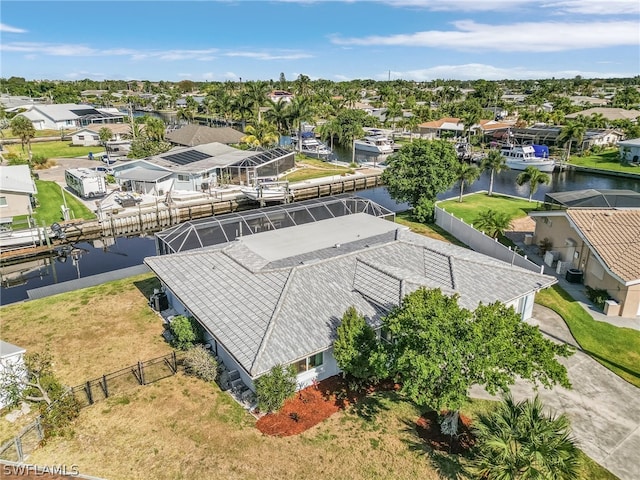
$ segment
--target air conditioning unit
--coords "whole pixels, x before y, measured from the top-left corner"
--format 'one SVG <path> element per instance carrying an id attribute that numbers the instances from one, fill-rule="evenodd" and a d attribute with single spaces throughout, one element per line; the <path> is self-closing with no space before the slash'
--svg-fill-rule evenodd
<path id="1" fill-rule="evenodd" d="M 208 190 L 209 188 L 209 183 L 207 182 L 202 182 L 201 185 L 201 190 L 204 191 Z"/>

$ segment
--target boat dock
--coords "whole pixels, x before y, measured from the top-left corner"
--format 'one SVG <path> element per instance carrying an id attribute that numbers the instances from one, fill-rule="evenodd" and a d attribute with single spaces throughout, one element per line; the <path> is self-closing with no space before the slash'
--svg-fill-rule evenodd
<path id="1" fill-rule="evenodd" d="M 75 220 L 59 223 L 61 234 L 50 240 L 48 244 L 34 245 L 0 251 L 0 264 L 14 263 L 38 256 L 51 254 L 66 244 L 108 237 L 133 236 L 156 232 L 183 222 L 258 207 L 260 202 L 250 200 L 239 191 L 230 190 L 226 193 L 197 196 L 191 195 L 180 196 L 176 194 L 166 199 L 157 198 L 151 203 L 140 202 L 132 206 L 113 208 L 98 208 L 98 218 L 93 220 Z M 290 184 L 289 188 L 293 201 L 298 201 L 358 191 L 382 185 L 381 172 L 375 169 L 362 171 L 349 175 L 328 177 Z"/>

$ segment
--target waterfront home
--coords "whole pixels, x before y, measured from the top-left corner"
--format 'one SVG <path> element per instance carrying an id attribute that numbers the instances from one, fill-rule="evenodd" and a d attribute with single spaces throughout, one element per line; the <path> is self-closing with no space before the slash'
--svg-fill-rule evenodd
<path id="1" fill-rule="evenodd" d="M 418 126 L 419 132 L 423 137 L 435 139 L 435 138 L 462 137 L 466 129 L 462 119 L 455 117 L 446 117 L 438 120 L 423 123 Z M 493 135 L 497 132 L 503 133 L 509 129 L 513 124 L 507 123 L 496 120 L 483 119 L 473 125 L 468 129 L 473 134 Z"/>
<path id="2" fill-rule="evenodd" d="M 193 147 L 178 147 L 162 154 L 115 165 L 113 168 L 116 181 L 127 190 L 143 194 L 164 195 L 170 191 L 204 192 L 223 184 L 252 185 L 261 179 L 273 178 L 293 168 L 295 164 L 295 153 L 281 148 L 262 151 L 238 149 L 215 142 Z"/>
<path id="3" fill-rule="evenodd" d="M 120 123 L 124 123 L 124 116 L 115 109 L 109 109 L 95 108 L 89 105 L 71 104 L 51 104 L 47 105 L 37 104 L 27 104 L 10 110 L 17 111 L 21 111 L 16 116 L 23 116 L 31 121 L 36 130 L 65 130 L 80 128 L 93 123 L 101 124 Z"/>
<path id="4" fill-rule="evenodd" d="M 558 141 L 564 126 L 536 125 L 532 127 L 522 128 L 510 128 L 511 139 L 517 143 L 526 144 L 538 144 L 563 148 L 565 141 Z M 586 130 L 581 143 L 573 142 L 573 147 L 578 150 L 586 150 L 594 146 L 609 147 L 615 146 L 624 136 L 623 132 L 613 129 L 600 129 L 590 128 Z"/>
<path id="5" fill-rule="evenodd" d="M 603 289 L 616 302 L 607 305 L 606 313 L 613 316 L 618 315 L 631 318 L 640 315 L 640 248 L 638 242 L 640 235 L 640 208 L 569 208 L 565 210 L 532 212 L 528 214 L 536 221 L 534 240 L 537 243 L 547 238 L 553 252 L 557 252 L 557 261 L 566 262 L 564 266 L 575 270 L 578 276 L 574 279 L 594 289 Z"/>
<path id="6" fill-rule="evenodd" d="M 625 162 L 636 166 L 640 165 L 640 138 L 636 138 L 634 139 L 630 139 L 618 142 L 619 151 L 621 160 Z"/>
<path id="7" fill-rule="evenodd" d="M 35 183 L 31 175 L 30 170 L 28 165 L 17 165 L 13 166 L 0 166 L 0 217 L 3 223 L 11 223 L 10 219 L 17 216 L 31 215 L 33 211 L 34 201 L 33 197 L 37 192 Z"/>
<path id="8" fill-rule="evenodd" d="M 122 141 L 129 136 L 131 130 L 129 125 L 124 123 L 106 124 L 100 124 L 92 123 L 76 131 L 71 134 L 71 142 L 73 145 L 90 146 L 97 146 L 101 144 L 99 133 L 102 128 L 108 129 L 111 133 L 110 141 Z"/>
<path id="9" fill-rule="evenodd" d="M 302 387 L 339 373 L 332 349 L 337 327 L 345 311 L 353 305 L 375 329 L 380 329 L 382 317 L 401 302 L 405 295 L 422 287 L 439 288 L 446 294 L 458 294 L 460 306 L 473 309 L 480 303 L 502 302 L 513 307 L 525 320 L 531 316 L 535 292 L 556 283 L 556 278 L 523 269 L 470 250 L 413 233 L 409 229 L 394 222 L 363 213 L 355 213 L 268 231 L 245 235 L 226 243 L 179 253 L 146 258 L 145 262 L 161 282 L 170 306 L 176 313 L 191 316 L 203 326 L 212 349 L 229 370 L 237 371 L 244 384 L 253 390 L 253 381 L 277 365 L 295 365 L 298 385 Z M 286 212 L 282 211 L 277 217 L 287 223 Z"/>

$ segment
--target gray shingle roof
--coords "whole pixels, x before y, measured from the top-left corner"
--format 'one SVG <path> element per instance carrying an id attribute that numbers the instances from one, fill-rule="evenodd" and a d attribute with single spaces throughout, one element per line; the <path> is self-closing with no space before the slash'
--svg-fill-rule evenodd
<path id="1" fill-rule="evenodd" d="M 269 261 L 253 250 L 262 235 L 267 242 L 272 240 L 260 233 L 222 246 L 158 257 L 146 258 L 145 262 L 253 377 L 258 376 L 279 363 L 289 363 L 329 347 L 333 342 L 336 328 L 345 310 L 352 305 L 374 325 L 379 324 L 383 307 L 392 308 L 402 296 L 422 286 L 442 289 L 446 294 L 459 293 L 460 305 L 472 309 L 480 303 L 500 301 L 507 303 L 528 293 L 553 284 L 556 278 L 534 273 L 466 249 L 415 234 L 396 224 L 397 231 L 386 231 L 389 222 L 363 213 L 285 229 L 292 238 L 307 238 L 309 226 L 324 225 L 326 238 L 336 234 L 344 235 L 345 219 L 352 219 L 351 241 L 337 248 L 327 247 Z"/>
<path id="2" fill-rule="evenodd" d="M 192 124 L 185 126 L 166 135 L 167 140 L 172 143 L 187 146 L 194 146 L 216 142 L 224 144 L 236 144 L 241 142 L 241 139 L 246 135 L 230 127 L 222 127 L 214 128 Z"/>

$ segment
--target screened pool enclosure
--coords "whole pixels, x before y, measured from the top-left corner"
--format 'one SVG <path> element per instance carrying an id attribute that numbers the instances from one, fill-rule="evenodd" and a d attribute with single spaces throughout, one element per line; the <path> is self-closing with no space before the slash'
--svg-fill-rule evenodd
<path id="1" fill-rule="evenodd" d="M 393 212 L 370 200 L 348 194 L 309 200 L 289 204 L 273 206 L 216 216 L 187 222 L 174 226 L 156 234 L 156 245 L 158 254 L 163 255 L 216 245 L 232 241 L 239 237 L 261 232 L 279 229 L 357 213 L 363 213 L 382 218 L 393 220 L 396 216 Z"/>

